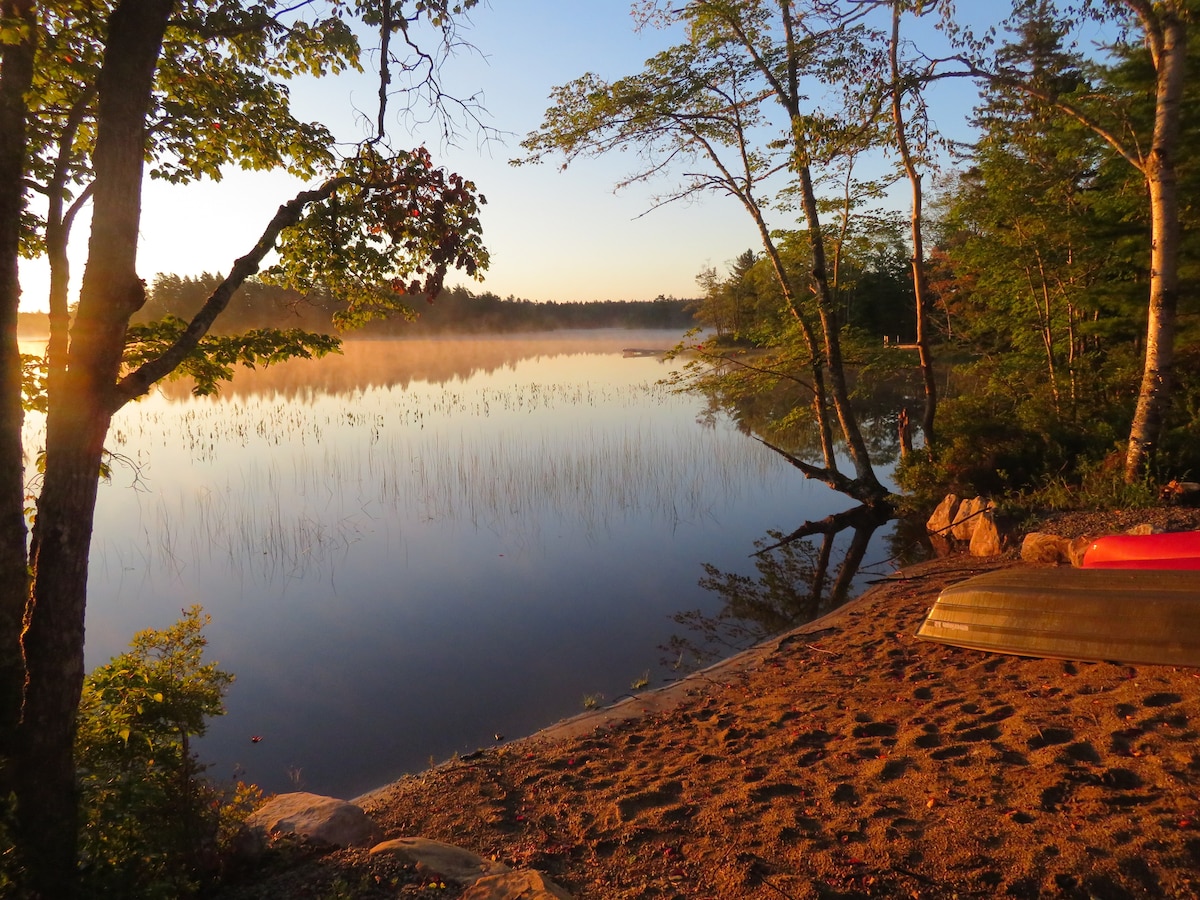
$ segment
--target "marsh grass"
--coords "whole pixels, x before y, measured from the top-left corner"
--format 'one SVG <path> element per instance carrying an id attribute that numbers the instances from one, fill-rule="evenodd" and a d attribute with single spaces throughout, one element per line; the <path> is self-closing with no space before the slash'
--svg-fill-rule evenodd
<path id="1" fill-rule="evenodd" d="M 109 449 L 131 460 L 102 494 L 101 505 L 132 506 L 136 525 L 117 537 L 102 530 L 92 560 L 110 574 L 146 570 L 181 578 L 190 566 L 226 566 L 240 578 L 264 580 L 303 578 L 337 565 L 357 542 L 384 524 L 397 531 L 436 522 L 500 533 L 520 546 L 536 546 L 546 528 L 573 527 L 596 537 L 634 517 L 648 517 L 665 528 L 717 516 L 746 478 L 767 478 L 780 467 L 766 450 L 721 422 L 702 425 L 680 411 L 695 405 L 653 380 L 618 385 L 591 382 L 497 383 L 474 381 L 365 387 L 337 397 L 318 392 L 168 399 L 159 395 L 121 410 L 109 435 Z M 42 424 L 30 416 L 25 446 L 40 447 Z"/>
<path id="2" fill-rule="evenodd" d="M 492 734 L 521 734 L 578 711 L 584 693 L 623 696 L 639 673 L 655 682 L 671 675 L 654 665 L 680 608 L 712 608 L 719 601 L 697 584 L 705 561 L 739 572 L 761 532 L 832 512 L 838 503 L 720 415 L 706 416 L 704 399 L 675 394 L 660 386 L 664 365 L 602 353 L 539 358 L 437 381 L 371 371 L 349 350 L 346 358 L 307 364 L 308 380 L 277 389 L 254 375 L 216 398 L 194 399 L 176 385 L 120 412 L 107 442 L 117 455 L 110 484 L 101 485 L 90 564 L 86 651 L 94 666 L 120 650 L 132 630 L 167 625 L 181 605 L 199 602 L 214 614 L 212 647 L 221 663 L 240 677 L 227 714 L 204 739 L 203 756 L 219 772 L 250 779 L 273 791 L 294 790 L 294 769 L 315 792 L 351 797 L 425 763 L 488 742 Z M 447 354 L 493 359 L 445 341 L 414 349 L 433 367 Z M 41 422 L 29 416 L 26 447 L 41 447 Z M 407 346 L 370 348 L 378 356 L 410 352 Z M 343 364 L 355 370 L 334 378 L 326 367 Z"/>

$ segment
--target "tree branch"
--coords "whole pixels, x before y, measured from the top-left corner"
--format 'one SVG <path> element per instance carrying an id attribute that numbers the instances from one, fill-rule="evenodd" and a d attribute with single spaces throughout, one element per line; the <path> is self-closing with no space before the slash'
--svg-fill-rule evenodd
<path id="1" fill-rule="evenodd" d="M 173 372 L 207 333 L 217 317 L 227 306 L 233 294 L 247 278 L 257 273 L 263 259 L 274 248 L 277 238 L 284 229 L 298 223 L 307 205 L 328 199 L 339 188 L 351 181 L 348 177 L 331 178 L 318 188 L 299 193 L 290 201 L 280 206 L 251 251 L 237 260 L 229 273 L 192 319 L 179 339 L 159 356 L 123 377 L 114 388 L 112 411 L 145 394 L 153 384 Z"/>
<path id="2" fill-rule="evenodd" d="M 886 521 L 891 511 L 882 512 L 876 507 L 869 506 L 864 504 L 839 513 L 832 514 L 820 520 L 806 522 L 794 531 L 773 544 L 759 549 L 752 556 L 761 556 L 795 541 L 816 534 L 830 535 L 839 533 L 848 527 L 877 526 Z"/>
<path id="3" fill-rule="evenodd" d="M 1056 98 L 1045 92 L 1037 89 L 1018 78 L 984 69 L 965 57 L 958 57 L 958 61 L 966 67 L 971 76 L 992 84 L 1010 88 L 1022 92 L 1059 110 L 1092 131 L 1108 144 L 1118 154 L 1139 172 L 1146 176 L 1146 161 L 1142 156 L 1131 149 L 1115 134 L 1079 108 Z"/>
<path id="4" fill-rule="evenodd" d="M 815 466 L 802 460 L 785 450 L 760 437 L 754 436 L 759 442 L 785 459 L 792 465 L 801 471 L 806 478 L 823 482 L 835 490 L 857 499 L 856 494 L 857 482 L 849 478 L 833 468 Z"/>

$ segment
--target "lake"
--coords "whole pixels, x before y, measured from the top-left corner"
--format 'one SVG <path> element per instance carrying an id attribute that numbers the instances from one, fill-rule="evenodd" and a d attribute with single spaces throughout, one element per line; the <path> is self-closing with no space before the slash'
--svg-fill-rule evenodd
<path id="1" fill-rule="evenodd" d="M 701 585 L 707 563 L 722 572 L 756 577 L 755 541 L 850 505 L 705 408 L 704 398 L 674 392 L 659 383 L 671 370 L 658 355 L 624 355 L 623 350 L 671 347 L 675 333 L 605 331 L 488 338 L 346 342 L 344 355 L 242 373 L 215 398 L 192 398 L 185 383 L 173 383 L 119 412 L 109 435 L 114 473 L 100 491 L 90 569 L 87 644 L 89 669 L 124 650 L 135 630 L 171 625 L 182 609 L 198 602 L 210 616 L 208 657 L 235 675 L 224 716 L 214 720 L 197 749 L 215 779 L 241 778 L 273 791 L 300 789 L 349 798 L 453 755 L 533 732 L 594 703 L 613 702 L 644 681 L 653 687 L 684 674 L 696 624 L 720 613 L 727 600 Z M 871 573 L 892 556 L 892 528 L 873 534 L 864 560 Z M 26 448 L 40 447 L 42 422 L 29 416 Z"/>

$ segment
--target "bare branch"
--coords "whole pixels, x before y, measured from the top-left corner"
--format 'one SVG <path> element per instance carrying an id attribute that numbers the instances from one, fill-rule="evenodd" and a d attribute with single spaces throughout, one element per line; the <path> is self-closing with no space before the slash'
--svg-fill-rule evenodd
<path id="1" fill-rule="evenodd" d="M 1020 91 L 1057 109 L 1091 130 L 1107 143 L 1112 149 L 1138 171 L 1145 174 L 1147 162 L 1142 154 L 1126 145 L 1120 138 L 1097 120 L 1080 109 L 1030 85 L 1019 79 L 986 70 L 963 58 L 959 58 L 974 76 L 990 83 Z"/>
<path id="2" fill-rule="evenodd" d="M 802 473 L 806 478 L 823 482 L 833 489 L 852 497 L 858 497 L 858 482 L 850 478 L 833 468 L 815 466 L 802 460 L 785 450 L 760 437 L 754 436 L 759 442 L 785 459 Z"/>

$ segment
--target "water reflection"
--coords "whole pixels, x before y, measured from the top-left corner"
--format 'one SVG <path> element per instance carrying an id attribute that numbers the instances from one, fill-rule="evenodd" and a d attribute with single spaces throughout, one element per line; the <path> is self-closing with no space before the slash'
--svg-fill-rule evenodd
<path id="1" fill-rule="evenodd" d="M 697 670 L 773 636 L 818 619 L 859 595 L 873 578 L 883 575 L 885 566 L 904 565 L 926 556 L 930 550 L 924 534 L 907 521 L 893 521 L 868 508 L 860 506 L 804 525 L 787 535 L 774 530 L 754 542 L 755 576 L 703 563 L 705 574 L 698 584 L 720 600 L 720 608 L 712 615 L 697 609 L 675 614 L 674 619 L 683 629 L 661 648 L 667 654 L 664 660 L 680 670 Z M 882 532 L 892 552 L 885 560 L 868 559 L 873 537 Z"/>
<path id="2" fill-rule="evenodd" d="M 664 648 L 676 666 L 693 669 L 709 665 L 732 653 L 819 617 L 848 601 L 871 537 L 884 522 L 861 521 L 856 527 L 845 526 L 850 541 L 840 540 L 841 532 L 830 530 L 815 541 L 804 539 L 786 540 L 782 532 L 774 531 L 755 541 L 754 564 L 757 574 L 753 576 L 704 562 L 705 575 L 698 584 L 721 601 L 715 615 L 693 610 L 675 615 L 675 621 L 686 630 L 674 636 Z"/>
<path id="3" fill-rule="evenodd" d="M 671 617 L 685 608 L 716 616 L 724 600 L 697 583 L 706 569 L 752 577 L 757 561 L 748 556 L 754 537 L 834 514 L 845 501 L 829 490 L 798 477 L 793 468 L 716 412 L 697 420 L 705 401 L 660 387 L 668 368 L 655 356 L 622 357 L 622 350 L 671 347 L 676 334 L 613 331 L 516 339 L 354 342 L 342 357 L 287 364 L 242 376 L 216 398 L 193 398 L 181 382 L 119 412 L 109 445 L 127 461 L 101 489 L 90 565 L 87 654 L 90 667 L 121 651 L 137 629 L 166 627 L 195 602 L 214 617 L 208 632 L 212 657 L 238 677 L 227 698 L 228 715 L 213 722 L 199 749 L 218 779 L 238 774 L 273 791 L 299 788 L 349 797 L 428 764 L 490 743 L 494 734 L 523 735 L 581 711 L 584 695 L 620 696 L 649 669 L 652 687 L 678 674 L 655 664 L 676 627 Z M 884 527 L 871 536 L 865 562 L 888 557 Z M 27 418 L 26 446 L 34 452 L 42 439 L 37 415 Z"/>
<path id="4" fill-rule="evenodd" d="M 221 395 L 230 397 L 273 395 L 292 400 L 323 394 L 344 394 L 380 387 L 407 387 L 415 381 L 439 385 L 466 381 L 476 376 L 502 376 L 524 361 L 547 361 L 553 369 L 572 371 L 572 380 L 578 377 L 579 357 L 620 352 L 632 348 L 644 351 L 667 350 L 678 337 L 673 331 L 599 329 L 558 332 L 519 333 L 489 336 L 369 340 L 352 338 L 344 340 L 342 353 L 323 358 L 317 366 L 311 360 L 293 359 L 254 371 L 239 370 L 234 380 L 221 386 Z M 191 386 L 185 379 L 162 384 L 162 392 L 172 399 L 187 396 Z"/>

